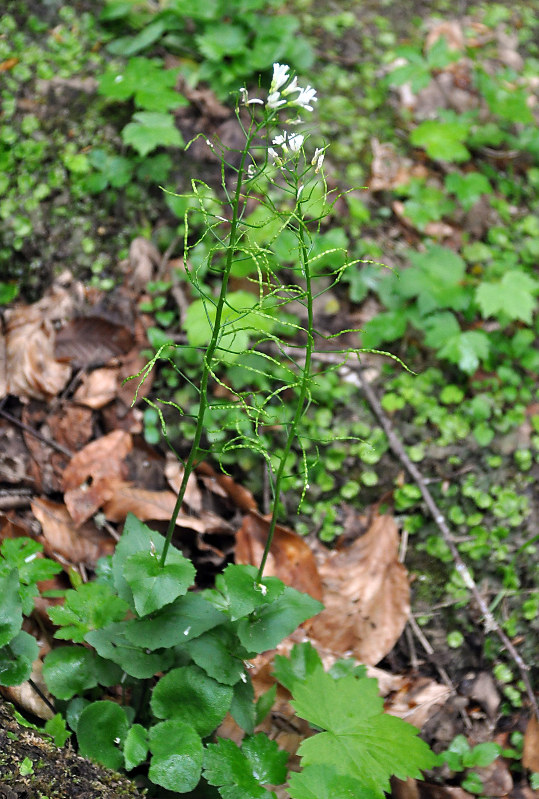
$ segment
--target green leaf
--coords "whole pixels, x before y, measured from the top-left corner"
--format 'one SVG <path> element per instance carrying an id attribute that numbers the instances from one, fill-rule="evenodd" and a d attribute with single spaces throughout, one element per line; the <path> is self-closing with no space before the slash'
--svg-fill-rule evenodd
<path id="1" fill-rule="evenodd" d="M 488 356 L 490 347 L 489 337 L 481 331 L 472 330 L 461 333 L 449 339 L 446 343 L 438 352 L 439 357 L 446 358 L 453 363 L 457 364 L 461 370 L 468 374 L 473 374 L 479 366 L 481 360 L 485 360 Z"/>
<path id="2" fill-rule="evenodd" d="M 289 587 L 285 587 L 282 593 L 272 604 L 253 611 L 250 618 L 241 620 L 238 627 L 238 637 L 247 650 L 258 653 L 275 648 L 286 636 L 290 634 L 303 622 L 320 612 L 323 608 L 322 604 L 308 595 L 299 592 Z"/>
<path id="3" fill-rule="evenodd" d="M 136 604 L 131 586 L 124 574 L 131 557 L 143 553 L 154 556 L 157 561 L 162 554 L 165 543 L 165 537 L 153 530 L 136 518 L 133 514 L 129 513 L 126 519 L 122 535 L 116 547 L 112 562 L 112 572 L 114 584 L 118 595 L 128 603 L 136 611 Z M 184 568 L 188 562 L 176 548 L 170 547 L 167 556 L 167 563 L 181 564 Z M 136 568 L 130 567 L 130 580 L 134 580 L 138 584 L 136 573 Z M 137 588 L 139 604 L 143 602 L 141 595 L 141 587 Z M 148 581 L 147 587 L 151 587 L 152 581 L 151 576 L 145 576 Z M 146 566 L 141 572 L 147 575 L 148 570 Z"/>
<path id="4" fill-rule="evenodd" d="M 55 746 L 60 748 L 63 747 L 66 742 L 71 735 L 71 732 L 67 731 L 65 720 L 61 714 L 57 713 L 51 718 L 46 721 L 44 728 L 44 732 L 52 737 Z"/>
<path id="5" fill-rule="evenodd" d="M 426 346 L 437 349 L 441 347 L 451 338 L 460 334 L 460 328 L 457 319 L 453 313 L 446 311 L 432 314 L 422 320 L 421 327 L 425 333 L 425 342 Z"/>
<path id="6" fill-rule="evenodd" d="M 233 621 L 249 615 L 255 609 L 273 602 L 282 594 L 285 586 L 277 577 L 263 578 L 261 585 L 256 582 L 257 570 L 255 566 L 230 564 L 221 575 L 216 578 L 216 587 L 223 595 L 228 613 Z"/>
<path id="7" fill-rule="evenodd" d="M 10 640 L 9 645 L 4 647 L 0 648 L 0 684 L 5 686 L 18 685 L 27 680 L 31 676 L 33 662 L 38 658 L 39 652 L 39 648 L 35 638 L 24 631 L 20 631 L 14 638 Z"/>
<path id="8" fill-rule="evenodd" d="M 142 58 L 132 58 L 121 72 L 111 68 L 101 78 L 99 86 L 99 92 L 112 99 L 125 100 L 133 95 L 136 106 L 147 111 L 156 112 L 166 112 L 186 104 L 185 98 L 174 90 L 178 75 L 179 69 L 170 70 L 165 69 L 161 60 Z"/>
<path id="9" fill-rule="evenodd" d="M 59 699 L 69 700 L 74 696 L 98 685 L 94 664 L 94 653 L 84 647 L 76 646 L 65 646 L 52 650 L 46 655 L 43 665 L 43 675 L 46 684 L 51 693 Z"/>
<path id="10" fill-rule="evenodd" d="M 465 210 L 469 210 L 480 198 L 484 194 L 492 194 L 492 188 L 486 176 L 478 172 L 472 172 L 465 174 L 455 172 L 448 175 L 445 180 L 445 188 L 456 195 Z"/>
<path id="11" fill-rule="evenodd" d="M 304 682 L 316 669 L 322 665 L 320 657 L 317 651 L 309 641 L 301 644 L 295 644 L 292 649 L 289 658 L 278 654 L 274 658 L 274 665 L 273 676 L 288 690 L 292 692 L 297 681 Z"/>
<path id="12" fill-rule="evenodd" d="M 275 682 L 267 691 L 260 695 L 256 702 L 255 724 L 258 725 L 263 721 L 271 710 L 275 702 L 277 690 L 277 685 Z"/>
<path id="13" fill-rule="evenodd" d="M 311 765 L 303 768 L 301 772 L 291 772 L 289 779 L 289 794 L 292 799 L 354 799 L 359 796 L 363 799 L 379 799 L 380 792 L 369 789 L 362 783 L 352 777 L 339 774 L 336 770 L 327 765 Z"/>
<path id="14" fill-rule="evenodd" d="M 166 719 L 176 719 L 192 725 L 201 736 L 205 737 L 215 730 L 230 708 L 233 692 L 230 686 L 220 684 L 197 666 L 191 665 L 173 669 L 160 679 L 153 691 L 151 702 L 152 711 L 156 717 Z"/>
<path id="15" fill-rule="evenodd" d="M 148 751 L 148 733 L 145 727 L 139 724 L 133 724 L 129 730 L 125 739 L 123 751 L 125 762 L 125 766 L 126 770 L 130 770 L 143 763 L 146 759 Z"/>
<path id="16" fill-rule="evenodd" d="M 139 616 L 145 616 L 172 602 L 178 597 L 186 594 L 193 582 L 196 572 L 194 566 L 177 550 L 170 547 L 165 565 L 161 565 L 160 556 L 155 552 L 139 552 L 127 557 L 123 574 L 133 593 L 135 608 Z"/>
<path id="17" fill-rule="evenodd" d="M 22 605 L 18 590 L 19 588 L 19 573 L 17 569 L 13 567 L 6 576 L 0 576 L 0 595 L 2 598 L 0 605 L 0 647 L 7 645 L 21 630 L 23 618 L 22 611 Z"/>
<path id="18" fill-rule="evenodd" d="M 416 297 L 420 314 L 425 315 L 442 308 L 450 308 L 454 310 L 464 310 L 470 304 L 470 297 L 462 285 L 466 271 L 466 265 L 463 259 L 455 252 L 447 248 L 437 245 L 432 245 L 424 252 L 410 252 L 409 256 L 413 266 L 401 272 L 400 278 L 395 287 L 401 295 L 408 298 Z"/>
<path id="19" fill-rule="evenodd" d="M 129 723 L 124 708 L 111 701 L 97 701 L 87 706 L 81 713 L 77 727 L 77 738 L 81 755 L 92 759 L 113 770 L 117 770 L 124 765 L 123 747 L 129 728 Z"/>
<path id="20" fill-rule="evenodd" d="M 468 137 L 469 126 L 463 122 L 453 121 L 444 122 L 439 120 L 426 120 L 418 125 L 411 133 L 410 140 L 413 145 L 423 147 L 431 158 L 452 162 L 462 162 L 470 159 L 470 153 L 462 143 Z"/>
<path id="21" fill-rule="evenodd" d="M 208 630 L 225 621 L 226 617 L 199 594 L 189 593 L 146 619 L 129 621 L 125 627 L 125 634 L 128 641 L 146 649 L 152 650 L 177 646 L 198 637 Z"/>
<path id="22" fill-rule="evenodd" d="M 257 720 L 256 708 L 254 700 L 254 691 L 251 679 L 247 672 L 247 679 L 238 681 L 233 687 L 233 696 L 229 711 L 231 715 L 238 725 L 248 734 L 252 734 Z"/>
<path id="23" fill-rule="evenodd" d="M 176 719 L 155 724 L 150 730 L 149 739 L 150 748 L 153 754 L 150 762 L 149 777 L 152 782 L 169 790 L 182 793 L 193 790 L 198 784 L 201 774 L 204 750 L 200 736 L 192 726 Z"/>
<path id="24" fill-rule="evenodd" d="M 19 292 L 20 286 L 15 282 L 8 282 L 0 281 L 0 306 L 9 304 L 11 302 L 16 298 Z"/>
<path id="25" fill-rule="evenodd" d="M 75 590 L 66 590 L 64 606 L 57 606 L 49 608 L 48 613 L 53 623 L 63 628 L 55 632 L 55 638 L 71 640 L 76 643 L 82 643 L 85 639 L 85 635 L 91 630 L 102 628 L 113 622 L 122 620 L 125 616 L 129 607 L 127 602 L 116 596 L 108 586 L 95 582 L 89 582 L 81 585 Z"/>
<path id="26" fill-rule="evenodd" d="M 319 666 L 304 683 L 296 683 L 292 705 L 299 716 L 325 731 L 302 742 L 299 750 L 303 766 L 327 766 L 342 776 L 355 779 L 369 792 L 382 799 L 385 791 L 390 791 L 389 776 L 394 775 L 401 779 L 421 776 L 420 770 L 432 767 L 438 760 L 425 743 L 418 738 L 416 728 L 399 719 L 383 713 L 383 701 L 378 695 L 377 680 L 350 676 L 335 680 Z"/>
<path id="27" fill-rule="evenodd" d="M 247 39 L 245 30 L 241 26 L 221 22 L 214 26 L 208 26 L 203 34 L 196 37 L 196 41 L 202 55 L 211 61 L 221 61 L 226 57 L 238 54 L 243 54 L 247 48 Z"/>
<path id="28" fill-rule="evenodd" d="M 149 47 L 160 38 L 165 31 L 166 27 L 163 20 L 158 19 L 148 25 L 136 35 L 125 36 L 110 43 L 107 48 L 112 54 L 116 55 L 129 56 L 134 55 Z"/>
<path id="29" fill-rule="evenodd" d="M 481 282 L 476 291 L 476 300 L 480 308 L 483 317 L 496 316 L 506 317 L 511 320 L 519 320 L 531 325 L 533 315 L 537 308 L 535 296 L 539 291 L 539 281 L 532 278 L 525 272 L 516 269 L 507 271 L 499 283 Z"/>
<path id="30" fill-rule="evenodd" d="M 165 670 L 173 663 L 173 653 L 169 651 L 154 654 L 144 651 L 129 640 L 126 633 L 129 628 L 130 622 L 120 622 L 108 626 L 100 630 L 90 631 L 84 639 L 93 646 L 101 657 L 118 665 L 129 675 L 139 679 L 146 679 L 154 676 L 157 672 Z"/>
<path id="31" fill-rule="evenodd" d="M 468 768 L 477 767 L 484 767 L 488 766 L 500 755 L 502 750 L 500 746 L 493 742 L 485 742 L 475 746 L 468 752 L 464 753 L 463 758 L 463 765 Z"/>
<path id="32" fill-rule="evenodd" d="M 246 680 L 245 667 L 243 661 L 250 655 L 244 648 L 240 646 L 235 632 L 228 625 L 221 625 L 190 641 L 186 647 L 194 662 L 199 666 L 210 676 L 222 683 L 233 686 L 239 679 Z"/>
<path id="33" fill-rule="evenodd" d="M 204 778 L 212 785 L 219 786 L 221 796 L 242 799 L 269 799 L 273 795 L 263 788 L 264 783 L 281 784 L 286 780 L 286 765 L 288 758 L 288 753 L 279 750 L 277 744 L 264 734 L 260 733 L 254 736 L 248 736 L 244 739 L 241 749 L 231 740 L 219 739 L 216 744 L 208 744 L 204 758 Z"/>
<path id="34" fill-rule="evenodd" d="M 183 137 L 175 125 L 174 117 L 169 114 L 153 112 L 138 112 L 133 115 L 133 121 L 127 124 L 122 131 L 122 139 L 124 143 L 130 145 L 143 157 L 160 146 L 182 147 L 184 143 Z"/>
<path id="35" fill-rule="evenodd" d="M 362 346 L 366 348 L 375 348 L 384 342 L 391 342 L 400 339 L 405 333 L 408 321 L 405 315 L 400 308 L 398 311 L 391 311 L 379 313 L 365 324 L 361 336 Z"/>

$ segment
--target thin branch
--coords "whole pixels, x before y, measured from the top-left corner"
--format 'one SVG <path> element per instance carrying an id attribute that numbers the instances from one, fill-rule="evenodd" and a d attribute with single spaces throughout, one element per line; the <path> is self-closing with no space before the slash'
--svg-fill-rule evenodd
<path id="1" fill-rule="evenodd" d="M 45 444 L 72 459 L 74 453 L 56 442 L 40 433 L 36 430 L 15 417 L 0 407 L 0 415 L 7 419 L 9 421 Z"/>
<path id="2" fill-rule="evenodd" d="M 450 550 L 458 573 L 474 598 L 483 615 L 484 628 L 486 633 L 495 632 L 510 655 L 517 665 L 529 699 L 535 715 L 539 720 L 539 707 L 528 676 L 529 667 L 524 661 L 507 635 L 497 622 L 480 592 L 468 568 L 460 554 L 445 518 L 433 498 L 420 471 L 408 456 L 401 441 L 397 436 L 388 417 L 385 413 L 372 388 L 362 376 L 358 367 L 358 377 L 363 391 L 374 413 L 378 419 L 386 434 L 391 448 L 416 483 L 420 490 L 424 501 L 442 535 L 443 539 Z"/>

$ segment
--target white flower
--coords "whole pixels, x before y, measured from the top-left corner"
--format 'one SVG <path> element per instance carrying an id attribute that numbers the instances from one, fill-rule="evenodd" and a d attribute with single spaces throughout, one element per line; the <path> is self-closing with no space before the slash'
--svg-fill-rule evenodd
<path id="1" fill-rule="evenodd" d="M 273 148 L 269 147 L 268 150 L 268 155 L 272 160 L 273 164 L 274 163 L 279 159 L 279 155 L 277 151 Z"/>
<path id="2" fill-rule="evenodd" d="M 298 187 L 296 196 L 296 200 L 298 201 L 302 192 L 303 192 L 304 188 L 304 184 L 300 184 Z"/>
<path id="3" fill-rule="evenodd" d="M 294 134 L 288 137 L 288 144 L 292 152 L 298 152 L 303 144 L 304 140 L 304 136 L 301 134 Z"/>
<path id="4" fill-rule="evenodd" d="M 255 177 L 254 176 L 256 172 L 256 166 L 253 164 L 249 164 L 249 165 L 247 169 L 247 174 L 249 178 Z"/>
<path id="5" fill-rule="evenodd" d="M 263 105 L 264 104 L 262 100 L 257 98 L 249 99 L 247 91 L 245 87 L 240 88 L 241 101 L 243 105 L 254 104 L 259 104 Z"/>
<path id="6" fill-rule="evenodd" d="M 266 103 L 266 107 L 271 109 L 275 109 L 287 104 L 286 100 L 281 98 L 280 92 L 276 91 L 271 93 L 270 93 L 267 99 Z"/>
<path id="7" fill-rule="evenodd" d="M 270 89 L 270 95 L 277 92 L 289 79 L 289 71 L 290 67 L 288 65 L 275 63 L 273 65 L 273 75 L 271 84 Z"/>
<path id="8" fill-rule="evenodd" d="M 286 145 L 286 134 L 280 134 L 275 137 L 272 141 L 273 144 L 279 145 L 283 146 L 283 149 Z"/>
<path id="9" fill-rule="evenodd" d="M 315 168 L 316 175 L 320 170 L 322 166 L 325 156 L 325 148 L 317 148 L 312 159 L 311 163 Z"/>
<path id="10" fill-rule="evenodd" d="M 302 92 L 301 88 L 297 84 L 297 78 L 295 75 L 293 79 L 290 83 L 286 88 L 282 90 L 282 96 L 286 96 L 292 92 Z"/>
<path id="11" fill-rule="evenodd" d="M 306 110 L 313 111 L 312 103 L 317 101 L 316 92 L 317 91 L 310 86 L 307 86 L 307 88 L 301 88 L 297 98 L 291 101 L 291 104 L 294 105 L 300 106 Z"/>

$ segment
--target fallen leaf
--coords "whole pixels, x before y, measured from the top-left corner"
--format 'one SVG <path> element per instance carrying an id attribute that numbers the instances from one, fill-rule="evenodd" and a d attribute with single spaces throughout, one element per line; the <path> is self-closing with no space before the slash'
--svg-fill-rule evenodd
<path id="1" fill-rule="evenodd" d="M 323 599 L 322 585 L 313 554 L 305 540 L 288 528 L 277 525 L 275 530 L 265 571 L 266 576 L 276 576 L 287 585 L 304 592 L 319 600 Z M 267 538 L 269 527 L 269 519 L 253 510 L 245 516 L 236 537 L 235 558 L 237 563 L 259 565 Z"/>
<path id="2" fill-rule="evenodd" d="M 483 784 L 482 795 L 490 797 L 497 797 L 506 796 L 513 788 L 513 780 L 507 762 L 500 758 L 496 758 L 489 766 L 483 767 L 475 767 L 474 770 L 481 779 Z"/>
<path id="3" fill-rule="evenodd" d="M 11 394 L 25 400 L 32 398 L 45 400 L 55 396 L 63 390 L 71 375 L 71 368 L 67 365 L 58 362 L 54 355 L 55 331 L 51 319 L 46 316 L 41 305 L 37 303 L 30 306 L 19 306 L 5 312 L 6 327 L 5 332 L 5 359 L 4 378 L 0 381 L 3 385 L 4 394 Z"/>
<path id="4" fill-rule="evenodd" d="M 446 685 L 438 683 L 428 677 L 419 677 L 412 682 L 404 681 L 400 690 L 393 695 L 386 709 L 390 714 L 398 717 L 414 725 L 419 729 L 443 706 L 451 694 L 451 689 Z"/>
<path id="5" fill-rule="evenodd" d="M 95 315 L 83 316 L 72 320 L 57 333 L 55 344 L 55 356 L 57 360 L 69 363 L 77 369 L 103 365 L 108 363 L 112 358 L 129 352 L 133 345 L 133 334 L 125 325 L 117 324 L 101 316 Z"/>
<path id="6" fill-rule="evenodd" d="M 418 784 L 420 796 L 420 799 L 474 799 L 474 796 L 463 789 L 459 787 L 443 786 L 427 783 L 419 782 Z"/>
<path id="7" fill-rule="evenodd" d="M 407 780 L 401 780 L 393 776 L 390 781 L 391 783 L 391 799 L 419 799 L 420 795 L 418 785 L 416 780 L 412 778 L 408 778 Z"/>
<path id="8" fill-rule="evenodd" d="M 139 236 L 132 240 L 129 250 L 129 284 L 132 289 L 137 292 L 142 292 L 146 290 L 148 284 L 154 277 L 155 271 L 160 264 L 162 259 L 160 253 L 152 242 L 143 237 Z"/>
<path id="9" fill-rule="evenodd" d="M 524 740 L 522 762 L 523 766 L 533 772 L 539 772 L 539 722 L 534 714 L 532 713 L 524 735 Z"/>
<path id="10" fill-rule="evenodd" d="M 124 460 L 133 447 L 131 435 L 123 430 L 116 430 L 90 443 L 74 455 L 65 469 L 63 477 L 64 500 L 74 522 L 78 526 L 94 515 L 113 494 L 112 481 L 124 479 L 128 470 Z"/>
<path id="11" fill-rule="evenodd" d="M 319 549 L 318 558 L 318 568 L 322 582 L 325 610 L 312 621 L 310 635 L 314 642 L 341 654 L 353 654 L 360 662 L 375 665 L 391 650 L 403 631 L 410 609 L 410 592 L 406 569 L 398 560 L 398 534 L 396 525 L 391 516 L 384 515 L 376 518 L 367 533 L 358 539 L 347 549 L 330 551 Z"/>
<path id="12" fill-rule="evenodd" d="M 228 475 L 216 472 L 208 463 L 201 463 L 197 468 L 197 473 L 201 478 L 207 489 L 220 496 L 229 497 L 235 507 L 246 513 L 257 510 L 257 504 L 251 492 L 243 486 L 237 483 Z"/>
<path id="13" fill-rule="evenodd" d="M 117 393 L 118 377 L 118 367 L 102 367 L 82 376 L 81 384 L 77 389 L 74 395 L 74 401 L 93 409 L 99 409 L 105 406 L 115 398 Z"/>
<path id="14" fill-rule="evenodd" d="M 105 555 L 111 554 L 114 550 L 114 542 L 107 536 L 100 532 L 94 524 L 89 522 L 80 527 L 76 526 L 66 506 L 44 498 L 34 499 L 31 505 L 34 515 L 41 525 L 43 534 L 45 553 L 50 557 L 58 556 L 69 563 L 75 564 L 82 563 L 86 566 L 93 569 L 98 559 Z"/>
<path id="15" fill-rule="evenodd" d="M 171 453 L 167 453 L 166 463 L 164 473 L 171 488 L 178 494 L 182 481 L 184 472 L 184 468 L 175 456 Z M 188 478 L 186 490 L 183 502 L 196 513 L 202 512 L 202 494 L 198 486 L 195 473 L 191 473 Z"/>
<path id="16" fill-rule="evenodd" d="M 124 521 L 128 513 L 132 513 L 141 521 L 155 520 L 168 521 L 172 515 L 176 501 L 176 495 L 171 491 L 151 491 L 140 488 L 128 482 L 115 481 L 111 484 L 110 499 L 102 506 L 106 517 L 109 521 L 118 522 Z M 175 524 L 180 527 L 192 529 L 201 533 L 206 531 L 206 525 L 201 519 L 184 513 L 180 513 Z"/>

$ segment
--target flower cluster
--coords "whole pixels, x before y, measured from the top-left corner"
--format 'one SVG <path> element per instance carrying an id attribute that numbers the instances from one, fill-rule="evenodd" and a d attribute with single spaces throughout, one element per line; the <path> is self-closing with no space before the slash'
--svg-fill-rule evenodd
<path id="1" fill-rule="evenodd" d="M 273 68 L 273 76 L 265 106 L 271 110 L 287 107 L 295 107 L 302 108 L 310 112 L 313 111 L 313 103 L 317 101 L 316 90 L 310 86 L 303 88 L 297 85 L 297 77 L 290 77 L 290 69 L 289 65 L 274 63 Z M 264 105 L 263 99 L 255 98 L 249 98 L 246 88 L 240 88 L 241 100 L 244 105 L 255 104 Z"/>

